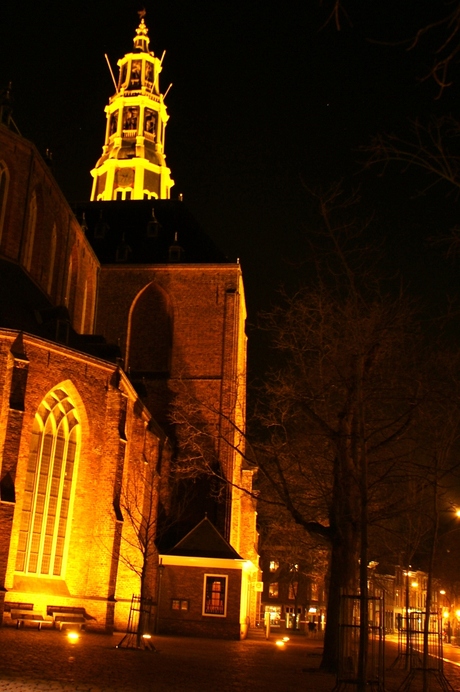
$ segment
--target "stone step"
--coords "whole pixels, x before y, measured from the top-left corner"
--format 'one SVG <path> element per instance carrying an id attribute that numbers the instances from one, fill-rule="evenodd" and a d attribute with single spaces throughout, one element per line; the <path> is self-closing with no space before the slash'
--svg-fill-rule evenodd
<path id="1" fill-rule="evenodd" d="M 250 639 L 265 639 L 265 631 L 264 627 L 251 627 L 248 629 L 247 638 Z"/>

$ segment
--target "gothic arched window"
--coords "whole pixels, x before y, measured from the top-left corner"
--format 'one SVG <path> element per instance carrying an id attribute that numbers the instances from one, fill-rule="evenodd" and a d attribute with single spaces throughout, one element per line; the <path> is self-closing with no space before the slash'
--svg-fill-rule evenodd
<path id="1" fill-rule="evenodd" d="M 24 254 L 24 266 L 29 272 L 31 269 L 34 243 L 37 218 L 37 197 L 35 189 L 32 194 L 29 206 L 26 240 Z"/>
<path id="2" fill-rule="evenodd" d="M 80 333 L 83 334 L 85 333 L 85 324 L 87 308 L 88 288 L 88 283 L 85 279 L 84 286 L 81 315 L 80 326 Z"/>
<path id="3" fill-rule="evenodd" d="M 55 263 L 56 251 L 57 239 L 57 235 L 56 224 L 53 224 L 50 249 L 49 256 L 49 270 L 47 286 L 47 291 L 49 295 L 51 294 L 53 283 Z"/>
<path id="4" fill-rule="evenodd" d="M 66 544 L 69 532 L 70 507 L 80 435 L 80 426 L 74 404 L 63 389 L 55 389 L 44 398 L 35 416 L 31 438 L 16 562 L 16 571 L 39 575 L 60 577 L 62 573 Z"/>
<path id="5" fill-rule="evenodd" d="M 9 173 L 8 169 L 6 165 L 3 161 L 0 161 L 0 239 L 1 241 L 6 208 L 8 194 L 9 180 Z"/>
<path id="6" fill-rule="evenodd" d="M 69 307 L 71 292 L 72 287 L 73 269 L 73 260 L 72 255 L 69 259 L 69 264 L 66 283 L 66 290 L 64 300 L 65 307 Z"/>
<path id="7" fill-rule="evenodd" d="M 136 297 L 131 309 L 128 338 L 129 349 L 128 354 L 128 364 L 131 371 L 161 374 L 169 373 L 172 347 L 172 316 L 168 296 L 158 285 L 151 283 Z"/>

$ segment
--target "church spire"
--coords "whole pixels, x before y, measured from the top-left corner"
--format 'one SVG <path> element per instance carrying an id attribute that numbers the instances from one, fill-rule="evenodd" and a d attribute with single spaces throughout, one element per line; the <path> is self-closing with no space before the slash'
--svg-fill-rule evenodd
<path id="1" fill-rule="evenodd" d="M 144 52 L 148 53 L 149 38 L 148 37 L 148 30 L 145 24 L 144 19 L 145 11 L 138 14 L 142 15 L 139 27 L 136 30 L 136 35 L 134 38 L 134 51 Z"/>
<path id="2" fill-rule="evenodd" d="M 149 48 L 148 30 L 144 20 L 145 11 L 142 11 L 134 40 L 133 50 L 118 61 L 119 77 L 115 92 L 105 109 L 107 120 L 105 139 L 102 155 L 91 172 L 93 179 L 91 201 L 123 199 L 169 199 L 171 188 L 174 184 L 167 166 L 164 150 L 166 124 L 169 118 L 159 83 L 159 76 L 162 69 L 162 62 Z"/>

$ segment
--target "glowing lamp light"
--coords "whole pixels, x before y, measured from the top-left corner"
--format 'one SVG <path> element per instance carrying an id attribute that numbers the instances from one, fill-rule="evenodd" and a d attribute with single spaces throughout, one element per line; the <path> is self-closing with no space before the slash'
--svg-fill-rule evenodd
<path id="1" fill-rule="evenodd" d="M 446 591 L 442 589 L 439 593 L 442 595 L 445 595 L 446 593 Z"/>
<path id="2" fill-rule="evenodd" d="M 457 610 L 456 613 L 457 618 L 460 619 L 460 610 Z"/>
<path id="3" fill-rule="evenodd" d="M 144 634 L 142 635 L 143 639 L 149 640 L 150 638 L 151 640 L 151 635 L 149 634 Z"/>
<path id="4" fill-rule="evenodd" d="M 287 642 L 291 639 L 290 638 L 286 636 L 285 637 L 284 636 L 282 640 L 283 642 Z"/>
<path id="5" fill-rule="evenodd" d="M 283 648 L 285 645 L 285 641 L 281 640 L 277 640 L 276 642 L 276 646 L 280 647 L 278 648 Z"/>
<path id="6" fill-rule="evenodd" d="M 418 586 L 418 582 L 414 581 L 411 584 L 411 585 L 413 588 L 417 588 Z"/>
<path id="7" fill-rule="evenodd" d="M 444 611 L 442 616 L 443 618 L 447 618 L 449 617 L 449 613 L 446 611 Z"/>
<path id="8" fill-rule="evenodd" d="M 79 639 L 79 635 L 77 632 L 73 631 L 69 631 L 67 634 L 67 637 L 70 643 L 76 643 Z"/>

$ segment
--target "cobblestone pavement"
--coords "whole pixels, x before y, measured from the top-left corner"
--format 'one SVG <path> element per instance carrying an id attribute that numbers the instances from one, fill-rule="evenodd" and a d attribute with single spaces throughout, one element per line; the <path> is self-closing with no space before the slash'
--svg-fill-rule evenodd
<path id="1" fill-rule="evenodd" d="M 115 648 L 123 635 L 112 636 L 83 633 L 76 644 L 71 644 L 64 633 L 52 630 L 0 628 L 0 692 L 19 692 L 183 692 L 229 691 L 280 692 L 331 692 L 335 684 L 335 677 L 318 671 L 322 648 L 321 641 L 293 636 L 283 650 L 276 646 L 274 636 L 269 640 L 228 641 L 174 637 L 154 637 L 157 652 Z M 396 668 L 387 671 L 386 691 L 395 692 L 406 675 L 404 670 Z M 460 692 L 460 667 L 446 662 L 445 673 L 455 691 Z M 387 663 L 396 659 L 396 645 L 388 641 Z M 417 681 L 410 689 L 417 692 L 423 688 Z M 429 689 L 442 689 L 435 685 Z"/>

